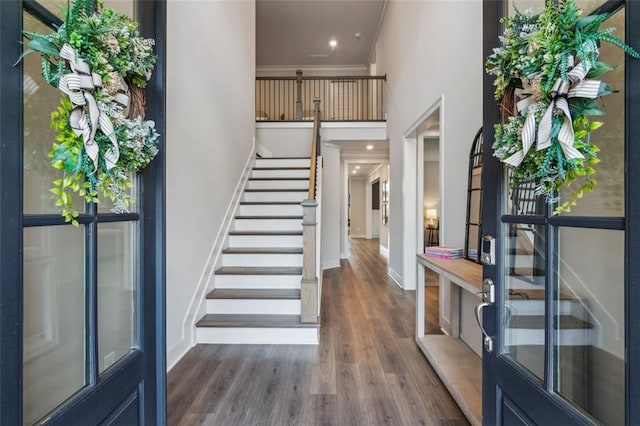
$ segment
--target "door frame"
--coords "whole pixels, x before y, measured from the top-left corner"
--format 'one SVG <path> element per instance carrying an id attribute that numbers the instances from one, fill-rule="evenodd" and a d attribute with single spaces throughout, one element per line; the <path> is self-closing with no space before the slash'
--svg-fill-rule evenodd
<path id="1" fill-rule="evenodd" d="M 640 224 L 636 219 L 640 213 L 640 198 L 636 189 L 640 181 L 640 124 L 640 69 L 640 61 L 625 57 L 625 214 L 624 221 L 625 243 L 625 289 L 625 416 L 627 424 L 640 417 L 640 405 L 631 403 L 640 400 L 640 329 L 640 309 L 640 263 L 632 261 L 640 256 Z M 497 158 L 493 157 L 494 123 L 499 122 L 499 112 L 493 96 L 493 78 L 485 73 L 483 80 L 483 122 L 485 147 L 483 157 L 483 188 L 494 187 L 504 179 L 502 166 Z M 494 379 L 498 373 L 504 374 L 504 366 L 498 372 L 496 355 L 488 355 L 485 351 L 483 358 L 483 423 L 488 425 L 499 424 L 503 421 L 497 417 L 500 392 Z M 488 334 L 494 338 L 494 354 L 500 350 L 501 345 L 498 327 L 502 320 L 499 307 L 503 304 L 503 285 L 498 274 L 503 269 L 503 259 L 497 255 L 495 266 L 483 265 L 483 279 L 491 278 L 496 284 L 496 304 L 483 309 L 483 322 Z M 577 410 L 559 398 L 548 398 L 547 388 L 539 387 L 527 394 L 532 410 L 539 414 L 546 414 L 549 422 L 560 421 L 553 413 L 561 413 L 577 423 L 585 422 Z M 483 57 L 487 58 L 498 44 L 498 38 L 501 33 L 500 19 L 505 11 L 505 1 L 483 0 Z M 501 219 L 502 201 L 500 191 L 485 191 L 483 198 L 483 234 L 496 236 L 496 253 L 503 253 L 501 233 L 503 228 Z M 625 42 L 636 48 L 640 47 L 640 5 L 633 1 L 605 0 L 598 11 L 613 10 L 617 4 L 624 3 L 626 20 Z M 503 387 L 516 389 L 523 374 L 507 365 L 510 372 Z M 564 224 L 560 218 L 554 220 L 552 226 Z"/>
<path id="2" fill-rule="evenodd" d="M 25 223 L 23 212 L 23 123 L 22 64 L 13 65 L 22 52 L 20 41 L 25 6 L 35 15 L 43 17 L 50 22 L 55 22 L 55 17 L 33 0 L 0 1 L 0 83 L 2 87 L 0 93 L 0 213 L 0 326 L 0 422 L 4 424 L 22 424 L 23 318 L 23 227 Z M 136 391 L 143 397 L 140 422 L 144 424 L 166 424 L 165 253 L 165 141 L 161 137 L 158 156 L 143 172 L 139 181 L 141 205 L 146 206 L 140 215 L 139 223 L 141 239 L 140 268 L 140 297 L 145 310 L 139 313 L 138 322 L 141 326 L 139 339 L 140 349 L 126 356 L 104 375 L 96 385 L 88 375 L 88 386 L 76 393 L 69 402 L 50 414 L 46 421 L 50 424 L 60 424 L 64 415 L 84 424 L 98 415 L 108 416 L 111 409 L 124 401 L 125 407 L 130 398 L 122 393 L 123 385 L 133 376 L 143 382 Z M 143 36 L 156 38 L 157 62 L 154 73 L 146 89 L 148 114 L 154 119 L 159 134 L 166 135 L 165 119 L 166 55 L 166 0 L 137 0 L 140 31 Z M 96 316 L 95 306 L 88 309 L 89 316 Z M 151 330 L 141 325 L 152 324 Z"/>
<path id="3" fill-rule="evenodd" d="M 410 125 L 403 135 L 403 165 L 402 169 L 403 229 L 403 288 L 409 290 L 415 290 L 419 287 L 416 283 L 424 281 L 423 271 L 418 265 L 416 254 L 423 252 L 424 227 L 423 194 L 424 143 L 419 143 L 416 132 L 426 119 L 438 110 L 440 127 L 439 135 L 440 145 L 439 158 L 440 164 L 439 177 L 440 213 L 446 197 L 443 184 L 444 134 L 443 130 L 444 110 L 444 94 L 442 94 L 419 118 Z M 441 237 L 443 226 L 441 221 L 440 232 Z"/>

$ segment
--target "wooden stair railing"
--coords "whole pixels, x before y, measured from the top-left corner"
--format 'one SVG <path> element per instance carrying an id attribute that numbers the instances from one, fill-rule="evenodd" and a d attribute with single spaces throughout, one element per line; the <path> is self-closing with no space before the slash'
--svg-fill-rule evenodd
<path id="1" fill-rule="evenodd" d="M 319 302 L 320 298 L 319 291 L 319 247 L 317 234 L 318 220 L 317 209 L 319 202 L 320 193 L 317 189 L 320 183 L 318 177 L 321 167 L 317 162 L 320 155 L 320 98 L 314 98 L 314 122 L 310 162 L 311 160 L 309 181 L 308 198 L 302 202 L 303 212 L 303 271 L 301 285 L 301 321 L 307 323 L 317 323 L 319 318 Z"/>

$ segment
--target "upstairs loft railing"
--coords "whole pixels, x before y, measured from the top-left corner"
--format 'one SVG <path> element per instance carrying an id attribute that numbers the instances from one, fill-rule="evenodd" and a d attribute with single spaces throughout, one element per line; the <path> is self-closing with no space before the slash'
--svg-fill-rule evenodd
<path id="1" fill-rule="evenodd" d="M 323 106 L 320 119 L 324 121 L 385 121 L 383 106 L 386 76 L 346 76 L 324 77 L 307 77 L 302 75 L 302 71 L 298 71 L 296 77 L 256 77 L 256 121 L 314 121 L 313 99 L 319 98 Z"/>

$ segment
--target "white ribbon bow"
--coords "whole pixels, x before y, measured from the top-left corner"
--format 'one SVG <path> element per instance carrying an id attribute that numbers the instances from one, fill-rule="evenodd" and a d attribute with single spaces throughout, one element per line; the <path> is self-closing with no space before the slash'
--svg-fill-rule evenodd
<path id="1" fill-rule="evenodd" d="M 568 98 L 579 97 L 593 99 L 598 98 L 601 82 L 597 80 L 585 79 L 590 67 L 581 63 L 574 66 L 574 57 L 570 56 L 568 62 L 568 81 L 558 78 L 551 91 L 552 99 L 540 122 L 537 131 L 537 141 L 536 150 L 546 149 L 551 146 L 551 138 L 553 123 L 553 113 L 556 108 L 562 112 L 565 117 L 558 136 L 558 140 L 567 160 L 585 158 L 574 146 L 574 134 L 572 118 L 569 109 Z M 518 110 L 527 113 L 522 135 L 522 150 L 515 153 L 503 161 L 508 164 L 515 167 L 521 164 L 536 139 L 536 132 L 535 113 L 528 111 L 530 106 L 538 101 L 532 96 L 518 102 Z"/>
<path id="2" fill-rule="evenodd" d="M 77 55 L 76 51 L 66 43 L 60 51 L 60 56 L 69 62 L 72 72 L 61 77 L 59 83 L 59 89 L 69 96 L 74 108 L 69 117 L 69 122 L 73 130 L 78 136 L 82 135 L 85 149 L 94 166 L 94 171 L 98 166 L 99 147 L 95 140 L 95 135 L 98 128 L 110 139 L 111 145 L 104 154 L 105 165 L 107 171 L 115 166 L 119 157 L 119 149 L 113 126 L 108 116 L 98 106 L 96 101 L 90 92 L 102 87 L 102 80 L 100 75 L 91 72 L 89 65 Z M 129 100 L 127 95 L 119 94 L 117 101 L 124 106 L 128 106 Z"/>

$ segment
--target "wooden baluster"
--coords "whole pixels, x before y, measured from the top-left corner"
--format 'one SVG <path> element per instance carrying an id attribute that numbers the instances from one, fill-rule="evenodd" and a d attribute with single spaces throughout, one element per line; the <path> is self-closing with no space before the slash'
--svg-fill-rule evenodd
<path id="1" fill-rule="evenodd" d="M 297 77 L 296 82 L 296 114 L 295 119 L 299 121 L 303 119 L 303 113 L 302 90 L 302 77 L 303 73 L 302 70 L 297 70 L 296 73 Z"/>

